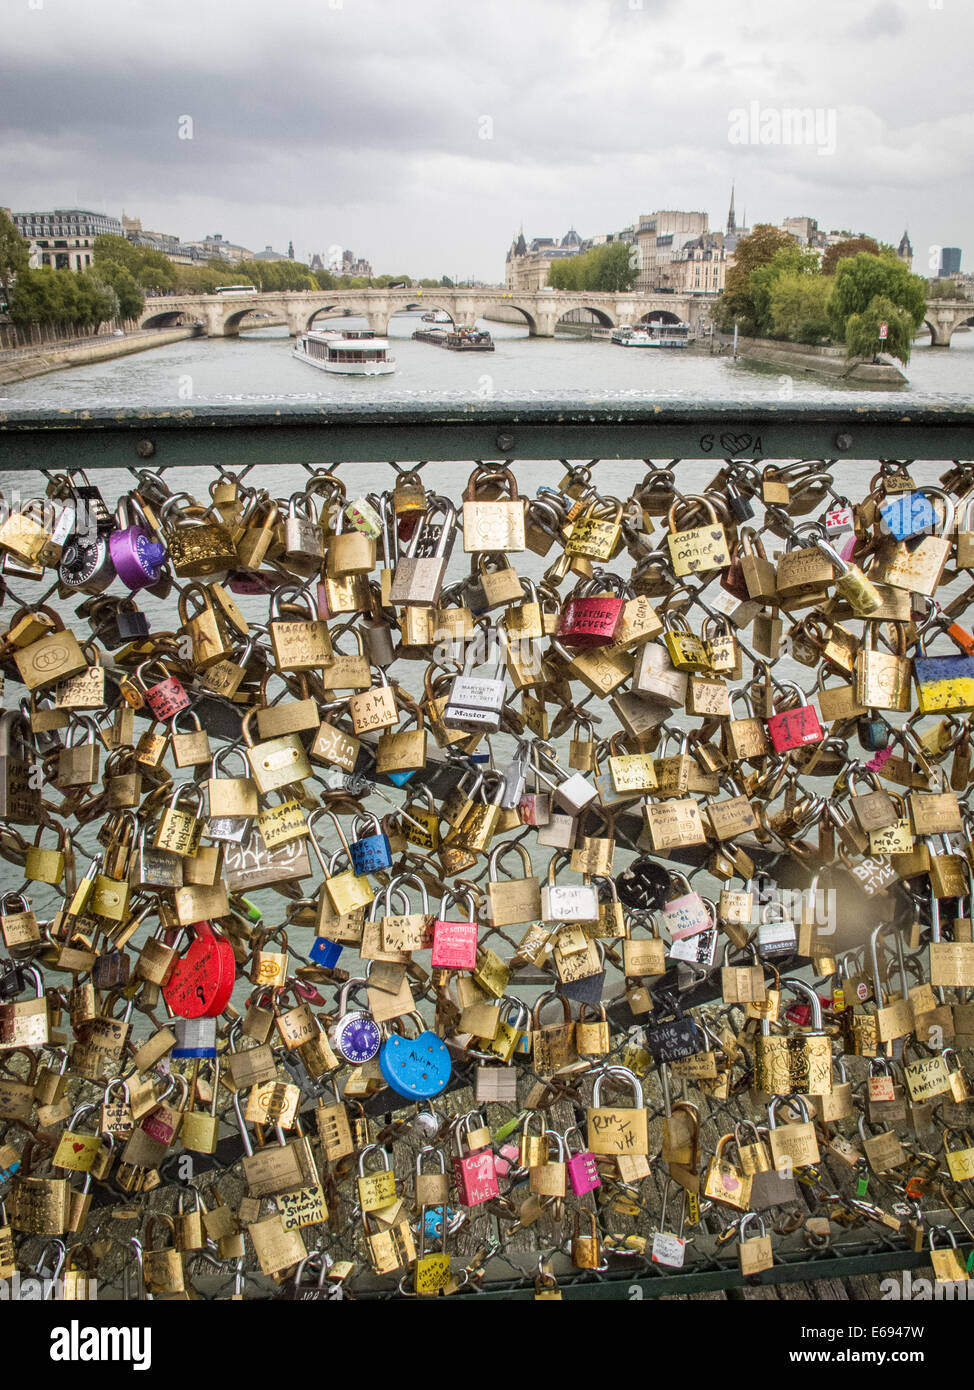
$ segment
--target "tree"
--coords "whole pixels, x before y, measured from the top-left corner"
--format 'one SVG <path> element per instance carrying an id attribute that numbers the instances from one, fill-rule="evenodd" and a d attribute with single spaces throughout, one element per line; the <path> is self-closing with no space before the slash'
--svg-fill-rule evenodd
<path id="1" fill-rule="evenodd" d="M 125 319 L 135 318 L 141 313 L 145 303 L 145 298 L 130 270 L 123 266 L 111 261 L 104 261 L 93 269 L 94 275 L 113 290 L 117 297 L 118 305 L 118 317 Z"/>
<path id="2" fill-rule="evenodd" d="M 0 297 L 6 305 L 10 304 L 13 285 L 18 276 L 28 271 L 29 264 L 30 245 L 20 234 L 12 220 L 4 213 L 0 211 Z"/>
<path id="3" fill-rule="evenodd" d="M 771 305 L 772 293 L 780 277 L 789 274 L 809 279 L 819 277 L 818 259 L 813 251 L 804 250 L 793 240 L 790 246 L 779 248 L 769 262 L 757 266 L 751 271 L 749 279 L 751 304 L 751 318 L 754 324 L 754 330 L 760 335 L 766 335 L 775 331 Z"/>
<path id="4" fill-rule="evenodd" d="M 828 338 L 830 328 L 827 308 L 833 285 L 831 279 L 802 273 L 789 269 L 778 275 L 770 289 L 769 309 L 774 335 L 801 343 L 816 344 Z"/>
<path id="5" fill-rule="evenodd" d="M 135 276 L 141 263 L 140 249 L 133 245 L 126 237 L 109 234 L 102 234 L 95 237 L 93 244 L 93 263 L 96 267 L 106 260 L 124 266 Z"/>
<path id="6" fill-rule="evenodd" d="M 623 242 L 614 242 L 593 248 L 587 252 L 553 261 L 549 269 L 547 283 L 554 288 L 581 291 L 624 292 L 632 289 L 638 274 L 638 268 L 632 264 L 630 246 Z"/>
<path id="7" fill-rule="evenodd" d="M 758 224 L 750 234 L 738 240 L 734 255 L 734 261 L 727 271 L 726 284 L 728 290 L 747 291 L 750 287 L 750 274 L 756 268 L 772 261 L 779 250 L 796 248 L 797 244 L 789 234 L 769 224 Z"/>
<path id="8" fill-rule="evenodd" d="M 454 281 L 449 277 L 445 275 L 441 277 L 439 284 L 441 287 L 450 289 L 454 288 Z"/>
<path id="9" fill-rule="evenodd" d="M 924 319 L 927 296 L 927 284 L 923 278 L 912 274 L 901 261 L 861 252 L 853 258 L 840 260 L 835 277 L 835 287 L 829 303 L 829 313 L 833 336 L 840 341 L 847 341 L 846 324 L 851 316 L 863 314 L 878 296 L 887 299 L 910 316 L 914 332 Z"/>
<path id="10" fill-rule="evenodd" d="M 880 245 L 872 238 L 863 236 L 848 239 L 834 244 L 827 248 L 822 258 L 821 269 L 823 275 L 830 276 L 834 275 L 839 261 L 864 252 L 876 255 L 880 255 Z"/>
<path id="11" fill-rule="evenodd" d="M 807 256 L 790 235 L 769 224 L 758 224 L 751 233 L 738 241 L 733 262 L 726 272 L 726 287 L 714 309 L 714 320 L 720 331 L 731 332 L 735 325 L 747 336 L 760 336 L 771 330 L 770 291 L 774 279 L 786 269 L 805 269 Z M 772 272 L 755 280 L 756 273 L 772 264 L 776 267 Z"/>
<path id="12" fill-rule="evenodd" d="M 909 360 L 913 333 L 917 327 L 909 310 L 900 306 L 887 296 L 876 295 L 862 312 L 851 314 L 845 325 L 845 338 L 848 356 L 873 357 L 879 350 L 884 350 L 906 364 Z M 888 337 L 884 340 L 880 339 L 880 325 L 885 322 L 888 326 Z"/>
<path id="13" fill-rule="evenodd" d="M 334 275 L 325 270 L 319 270 L 312 273 L 318 288 L 323 290 L 336 288 L 336 281 Z"/>

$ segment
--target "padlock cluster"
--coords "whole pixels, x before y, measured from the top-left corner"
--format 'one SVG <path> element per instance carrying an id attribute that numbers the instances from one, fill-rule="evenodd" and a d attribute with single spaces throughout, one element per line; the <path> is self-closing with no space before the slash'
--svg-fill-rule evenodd
<path id="1" fill-rule="evenodd" d="M 8 513 L 1 526 L 6 707 L 0 718 L 0 852 L 10 864 L 0 910 L 0 1278 L 48 1268 L 75 1299 L 126 1274 L 121 1296 L 184 1298 L 216 1267 L 241 1298 L 252 1281 L 306 1301 L 384 1287 L 405 1297 L 461 1294 L 484 1280 L 504 1243 L 533 1236 L 525 1278 L 545 1300 L 582 1271 L 680 1270 L 698 1253 L 758 1277 L 784 1248 L 823 1247 L 850 1230 L 928 1252 L 938 1281 L 968 1278 L 958 1245 L 974 1173 L 974 1114 L 964 1064 L 974 1042 L 970 715 L 974 708 L 974 640 L 963 625 L 972 592 L 974 464 L 918 480 L 919 466 L 880 460 L 855 502 L 844 495 L 838 465 L 727 461 L 699 492 L 680 491 L 681 465 L 636 464 L 629 497 L 602 494 L 596 461 L 521 495 L 533 465 L 477 463 L 456 497 L 426 490 L 421 466 L 398 468 L 386 492 L 350 491 L 354 474 L 311 468 L 303 491 L 275 498 L 275 470 L 219 470 L 204 497 L 170 491 L 165 471 L 134 470 L 114 512 L 82 472 L 49 475 L 46 496 Z"/>

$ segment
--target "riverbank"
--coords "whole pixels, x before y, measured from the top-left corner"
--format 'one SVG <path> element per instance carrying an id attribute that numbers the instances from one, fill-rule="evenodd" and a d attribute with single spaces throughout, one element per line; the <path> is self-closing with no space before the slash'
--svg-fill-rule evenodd
<path id="1" fill-rule="evenodd" d="M 198 324 L 186 327 L 139 330 L 118 338 L 112 337 L 58 348 L 57 343 L 41 348 L 27 348 L 0 357 L 0 385 L 26 379 L 67 368 L 96 363 L 180 341 L 201 335 Z"/>
<path id="2" fill-rule="evenodd" d="M 738 358 L 781 367 L 792 373 L 798 372 L 863 383 L 874 387 L 899 386 L 909 382 L 908 375 L 890 358 L 878 363 L 848 358 L 843 347 L 816 346 L 755 338 L 739 337 L 737 351 Z M 722 355 L 729 356 L 732 352 L 731 340 L 724 336 Z"/>

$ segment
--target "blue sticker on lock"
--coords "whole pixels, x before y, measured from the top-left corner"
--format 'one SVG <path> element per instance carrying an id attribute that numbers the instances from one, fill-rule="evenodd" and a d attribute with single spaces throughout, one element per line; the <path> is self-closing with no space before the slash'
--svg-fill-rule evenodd
<path id="1" fill-rule="evenodd" d="M 322 937 L 317 937 L 309 951 L 309 958 L 323 968 L 331 969 L 336 965 L 343 949 L 343 945 Z"/>
<path id="2" fill-rule="evenodd" d="M 450 1055 L 445 1043 L 434 1033 L 428 1030 L 420 1033 L 416 1039 L 409 1039 L 395 1033 L 385 1040 L 379 1054 L 380 1069 L 387 1084 L 399 1094 L 407 1098 L 429 1099 L 441 1093 L 449 1082 L 452 1071 Z"/>
<path id="3" fill-rule="evenodd" d="M 930 501 L 921 490 L 897 495 L 882 504 L 880 510 L 885 532 L 902 541 L 915 537 L 934 533 L 939 527 L 938 515 Z"/>

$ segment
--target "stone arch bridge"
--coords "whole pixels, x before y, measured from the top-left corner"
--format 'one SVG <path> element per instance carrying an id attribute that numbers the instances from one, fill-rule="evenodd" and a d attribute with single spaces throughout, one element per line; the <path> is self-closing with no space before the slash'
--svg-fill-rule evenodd
<path id="1" fill-rule="evenodd" d="M 298 291 L 234 296 L 225 294 L 171 295 L 148 297 L 139 320 L 139 327 L 164 327 L 186 320 L 201 323 L 208 337 L 234 336 L 244 328 L 257 328 L 262 322 L 251 317 L 256 312 L 286 324 L 293 337 L 325 319 L 351 315 L 364 317 L 377 334 L 386 334 L 391 316 L 402 311 L 443 309 L 456 325 L 469 326 L 496 307 L 518 310 L 532 336 L 553 337 L 558 321 L 572 309 L 589 309 L 599 325 L 609 328 L 655 316 L 667 323 L 689 322 L 696 334 L 709 327 L 710 296 L 627 293 L 591 293 L 562 291 L 514 292 L 487 289 L 467 290 L 406 290 L 366 289 L 337 291 Z"/>
<path id="2" fill-rule="evenodd" d="M 962 325 L 974 321 L 974 302 L 967 300 L 945 299 L 930 300 L 927 304 L 923 322 L 931 331 L 931 346 L 949 346 L 954 332 Z"/>

